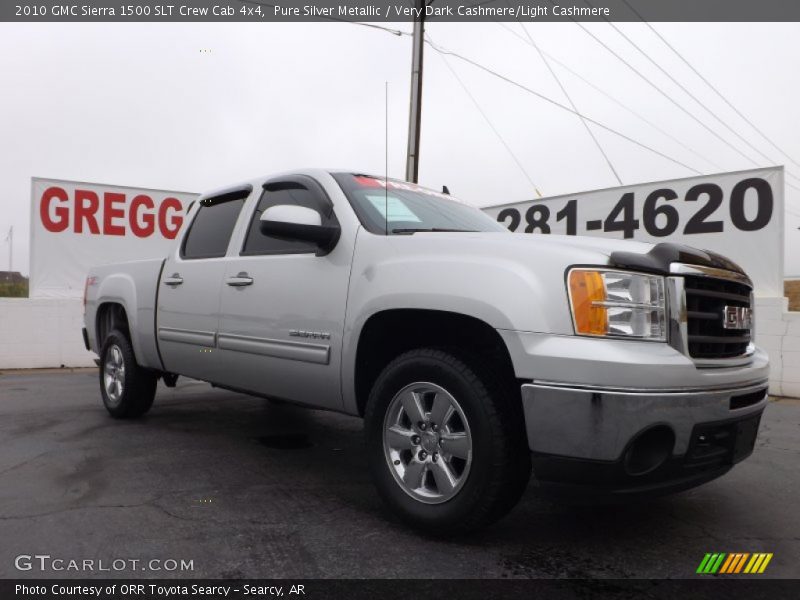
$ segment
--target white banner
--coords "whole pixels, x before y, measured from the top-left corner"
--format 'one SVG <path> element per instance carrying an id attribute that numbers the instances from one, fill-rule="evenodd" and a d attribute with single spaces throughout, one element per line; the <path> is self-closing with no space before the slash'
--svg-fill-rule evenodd
<path id="1" fill-rule="evenodd" d="M 185 210 L 197 194 L 48 179 L 32 178 L 30 277 L 30 298 L 82 297 L 87 271 L 93 266 L 114 262 L 163 257 L 167 255 L 183 223 Z"/>
<path id="2" fill-rule="evenodd" d="M 515 232 L 600 236 L 653 242 L 676 242 L 722 254 L 742 266 L 754 282 L 756 295 L 768 297 L 783 297 L 784 225 L 784 194 L 783 167 L 776 167 L 639 184 L 566 195 L 484 208 L 486 212 Z"/>

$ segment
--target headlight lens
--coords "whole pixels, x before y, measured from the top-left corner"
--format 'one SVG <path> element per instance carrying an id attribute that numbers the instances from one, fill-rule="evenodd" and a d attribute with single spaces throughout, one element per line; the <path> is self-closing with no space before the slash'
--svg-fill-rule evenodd
<path id="1" fill-rule="evenodd" d="M 666 341 L 664 277 L 619 271 L 606 271 L 582 269 L 574 269 L 569 272 L 568 280 L 571 307 L 576 333 L 583 335 L 633 338 L 660 341 Z"/>

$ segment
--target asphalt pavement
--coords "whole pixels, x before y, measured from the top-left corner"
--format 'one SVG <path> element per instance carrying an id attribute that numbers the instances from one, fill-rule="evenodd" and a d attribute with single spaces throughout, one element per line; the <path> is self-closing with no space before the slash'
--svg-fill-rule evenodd
<path id="1" fill-rule="evenodd" d="M 754 455 L 722 478 L 688 492 L 631 506 L 569 506 L 541 498 L 532 482 L 519 505 L 506 518 L 486 530 L 458 539 L 439 540 L 408 530 L 385 509 L 371 485 L 366 466 L 361 421 L 351 417 L 281 405 L 182 379 L 174 390 L 160 384 L 155 404 L 148 416 L 136 421 L 113 421 L 103 409 L 95 370 L 0 373 L 0 577 L 409 578 L 525 578 L 582 577 L 603 578 L 692 577 L 706 552 L 767 552 L 775 554 L 763 577 L 800 578 L 800 469 L 800 400 L 775 399 L 766 409 Z M 70 569 L 70 561 L 95 561 L 88 571 Z M 26 559 L 40 554 L 50 559 Z"/>

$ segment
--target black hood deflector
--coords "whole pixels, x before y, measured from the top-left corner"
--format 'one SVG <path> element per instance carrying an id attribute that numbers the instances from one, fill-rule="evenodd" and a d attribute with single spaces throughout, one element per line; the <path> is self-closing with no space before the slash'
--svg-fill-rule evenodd
<path id="1" fill-rule="evenodd" d="M 708 250 L 701 250 L 688 246 L 672 243 L 659 243 L 646 254 L 618 251 L 611 253 L 610 262 L 612 266 L 621 268 L 632 269 L 661 274 L 669 274 L 672 262 L 727 270 L 742 274 L 746 274 L 741 267 L 723 256 Z"/>

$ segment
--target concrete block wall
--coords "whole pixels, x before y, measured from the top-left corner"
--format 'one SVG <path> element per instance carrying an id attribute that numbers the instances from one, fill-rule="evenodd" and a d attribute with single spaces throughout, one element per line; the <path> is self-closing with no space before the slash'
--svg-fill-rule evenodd
<path id="1" fill-rule="evenodd" d="M 82 341 L 81 330 L 83 326 L 83 310 L 81 298 L 62 299 L 0 298 L 0 369 L 78 367 L 93 366 L 95 355 L 86 350 Z"/>
<path id="2" fill-rule="evenodd" d="M 755 312 L 756 316 L 756 343 L 769 353 L 771 365 L 770 382 L 770 394 L 800 398 L 800 312 L 789 312 L 787 298 L 756 298 Z"/>

